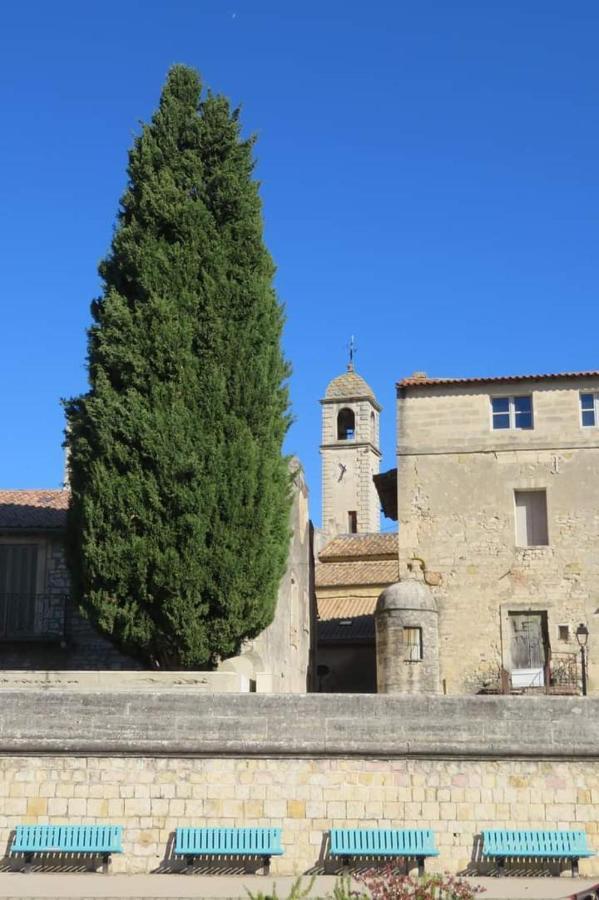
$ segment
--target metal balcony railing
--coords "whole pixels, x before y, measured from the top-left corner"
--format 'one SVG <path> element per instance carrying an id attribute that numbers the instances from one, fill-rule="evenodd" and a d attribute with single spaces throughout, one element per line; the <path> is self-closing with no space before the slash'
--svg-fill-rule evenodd
<path id="1" fill-rule="evenodd" d="M 0 641 L 40 641 L 61 640 L 65 633 L 65 618 L 67 610 L 67 596 L 51 593 L 0 593 Z"/>
<path id="2" fill-rule="evenodd" d="M 539 672 L 539 676 L 532 680 L 529 685 L 519 684 L 515 686 L 511 673 L 505 670 L 501 670 L 500 693 L 534 693 L 575 695 L 581 692 L 582 675 L 580 664 L 579 655 L 574 652 L 567 653 L 563 652 L 555 653 L 551 652 L 548 660 Z"/>

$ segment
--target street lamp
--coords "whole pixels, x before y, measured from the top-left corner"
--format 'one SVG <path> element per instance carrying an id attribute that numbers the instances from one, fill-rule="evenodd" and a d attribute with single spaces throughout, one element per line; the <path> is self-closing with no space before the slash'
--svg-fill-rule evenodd
<path id="1" fill-rule="evenodd" d="M 587 685 L 586 662 L 586 650 L 589 634 L 588 628 L 582 623 L 577 628 L 575 634 L 579 645 L 581 654 L 582 678 L 582 695 L 587 696 Z"/>

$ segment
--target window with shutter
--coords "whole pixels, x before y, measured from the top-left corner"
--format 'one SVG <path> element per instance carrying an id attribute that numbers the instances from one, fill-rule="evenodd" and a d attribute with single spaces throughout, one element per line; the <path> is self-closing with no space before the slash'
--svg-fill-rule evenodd
<path id="1" fill-rule="evenodd" d="M 527 547 L 548 545 L 547 499 L 545 490 L 535 490 L 533 491 L 515 491 L 516 535 L 516 542 L 518 546 Z"/>
<path id="2" fill-rule="evenodd" d="M 31 633 L 35 631 L 35 610 L 38 569 L 38 544 L 18 543 L 14 544 L 2 543 L 0 547 L 0 637 L 8 637 Z"/>

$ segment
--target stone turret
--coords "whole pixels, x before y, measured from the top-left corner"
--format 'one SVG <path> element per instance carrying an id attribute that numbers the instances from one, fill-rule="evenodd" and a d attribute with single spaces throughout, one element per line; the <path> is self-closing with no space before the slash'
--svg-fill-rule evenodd
<path id="1" fill-rule="evenodd" d="M 377 672 L 377 692 L 384 693 L 434 694 L 439 692 L 439 642 L 437 605 L 430 589 L 421 578 L 420 570 L 413 567 L 409 572 L 407 580 L 390 585 L 379 596 L 375 614 Z"/>

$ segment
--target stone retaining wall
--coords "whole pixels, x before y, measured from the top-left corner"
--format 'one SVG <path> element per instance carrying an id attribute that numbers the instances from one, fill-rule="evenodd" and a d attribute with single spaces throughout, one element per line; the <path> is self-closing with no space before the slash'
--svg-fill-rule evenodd
<path id="1" fill-rule="evenodd" d="M 432 702 L 406 697 L 228 695 L 219 697 L 172 691 L 160 695 L 38 692 L 0 690 L 0 844 L 7 849 L 11 832 L 18 823 L 110 822 L 123 824 L 125 853 L 114 860 L 114 871 L 149 872 L 168 865 L 176 826 L 282 826 L 285 856 L 273 862 L 273 873 L 288 874 L 321 866 L 326 855 L 326 834 L 331 827 L 432 827 L 442 854 L 429 868 L 461 872 L 477 856 L 479 831 L 484 827 L 583 828 L 598 851 L 599 755 L 597 701 L 554 698 L 477 698 L 459 711 L 455 698 L 434 698 Z M 594 860 L 580 865 L 584 873 L 599 871 Z"/>

